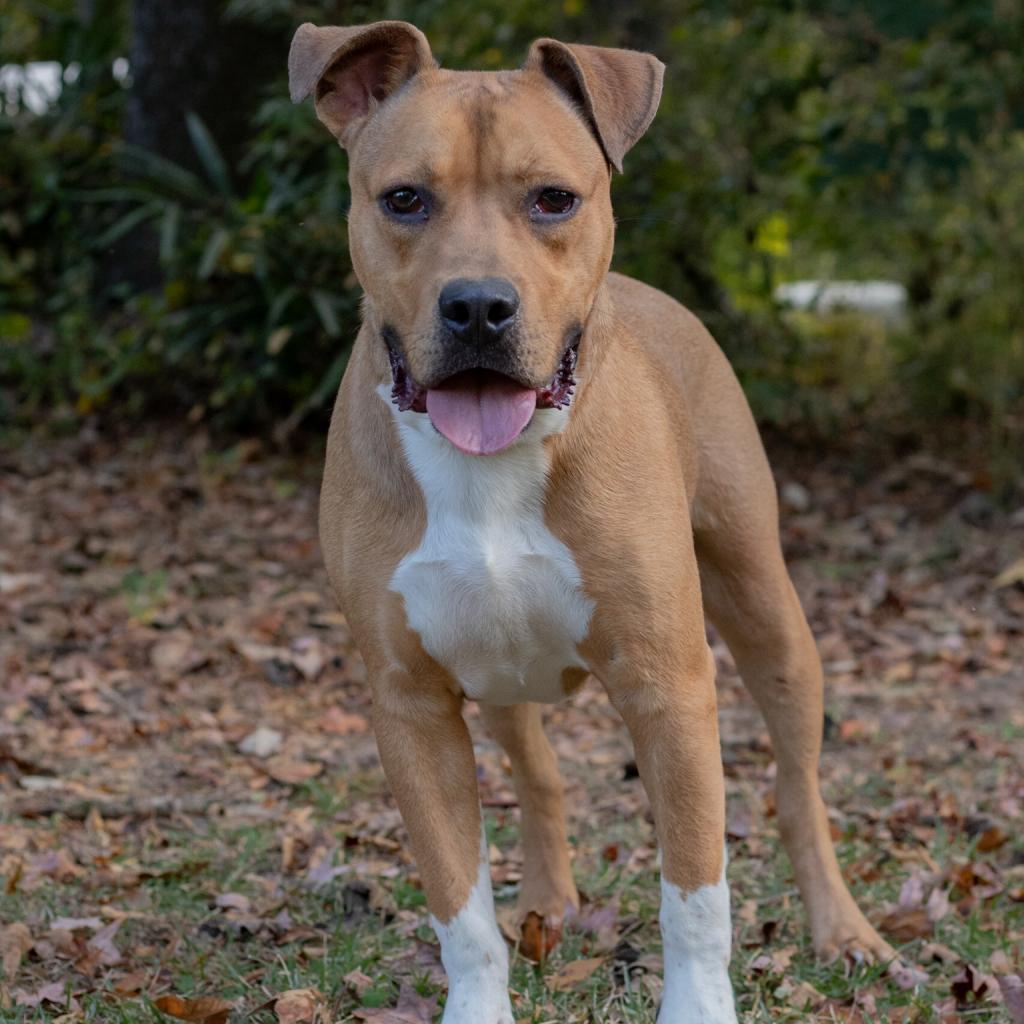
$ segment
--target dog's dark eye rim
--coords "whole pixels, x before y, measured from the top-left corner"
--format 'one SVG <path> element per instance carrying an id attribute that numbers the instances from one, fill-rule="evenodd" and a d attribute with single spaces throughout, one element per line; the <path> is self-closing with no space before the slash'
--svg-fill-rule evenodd
<path id="1" fill-rule="evenodd" d="M 533 194 L 530 209 L 531 217 L 538 220 L 548 221 L 565 219 L 574 214 L 580 204 L 580 197 L 569 189 L 555 186 L 546 186 Z"/>
<path id="2" fill-rule="evenodd" d="M 380 203 L 385 212 L 395 218 L 407 221 L 425 219 L 427 215 L 427 198 L 421 190 L 409 185 L 402 185 L 387 190 L 380 197 Z"/>

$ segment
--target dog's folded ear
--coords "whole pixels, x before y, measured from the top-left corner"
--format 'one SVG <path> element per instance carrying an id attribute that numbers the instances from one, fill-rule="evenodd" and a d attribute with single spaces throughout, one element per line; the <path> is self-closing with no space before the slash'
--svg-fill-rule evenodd
<path id="1" fill-rule="evenodd" d="M 652 55 L 638 51 L 565 43 L 543 37 L 532 44 L 523 69 L 541 71 L 574 102 L 594 132 L 611 166 L 621 173 L 623 157 L 643 134 L 655 116 L 662 92 L 664 64 Z"/>
<path id="2" fill-rule="evenodd" d="M 290 96 L 297 104 L 313 93 L 317 116 L 344 146 L 351 139 L 351 130 L 373 112 L 375 106 L 424 68 L 436 67 L 427 39 L 414 25 L 399 21 L 383 21 L 364 26 L 346 27 L 318 27 L 308 22 L 299 27 L 292 41 L 288 60 Z"/>

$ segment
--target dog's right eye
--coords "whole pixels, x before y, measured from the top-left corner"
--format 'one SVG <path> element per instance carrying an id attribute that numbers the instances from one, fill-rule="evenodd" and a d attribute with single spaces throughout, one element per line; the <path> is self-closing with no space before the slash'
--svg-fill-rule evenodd
<path id="1" fill-rule="evenodd" d="M 417 191 L 410 187 L 401 187 L 386 193 L 382 198 L 382 204 L 389 213 L 397 217 L 405 219 L 421 218 L 426 212 L 426 206 L 423 199 Z"/>

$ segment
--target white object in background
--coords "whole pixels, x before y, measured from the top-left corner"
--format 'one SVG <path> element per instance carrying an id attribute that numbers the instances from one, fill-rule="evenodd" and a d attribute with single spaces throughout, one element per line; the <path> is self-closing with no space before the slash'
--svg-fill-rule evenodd
<path id="1" fill-rule="evenodd" d="M 856 281 L 850 280 L 840 281 L 804 280 L 777 285 L 773 294 L 777 303 L 797 309 L 825 313 L 846 309 L 878 314 L 888 318 L 898 318 L 905 312 L 907 301 L 906 288 L 898 282 L 879 280 Z"/>

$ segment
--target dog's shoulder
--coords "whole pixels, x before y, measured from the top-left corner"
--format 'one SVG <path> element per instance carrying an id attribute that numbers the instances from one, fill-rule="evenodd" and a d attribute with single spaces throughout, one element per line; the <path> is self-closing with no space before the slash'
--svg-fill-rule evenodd
<path id="1" fill-rule="evenodd" d="M 667 383 L 674 383 L 687 405 L 694 403 L 707 379 L 733 374 L 722 351 L 701 320 L 684 305 L 664 292 L 633 278 L 617 273 L 608 275 L 608 286 L 616 319 L 635 337 L 655 367 L 660 379 Z"/>
<path id="2" fill-rule="evenodd" d="M 669 336 L 674 346 L 686 345 L 697 348 L 715 344 L 706 328 L 696 315 L 685 306 L 665 292 L 634 278 L 615 272 L 608 274 L 608 285 L 617 318 L 642 340 L 647 341 L 652 335 Z"/>

